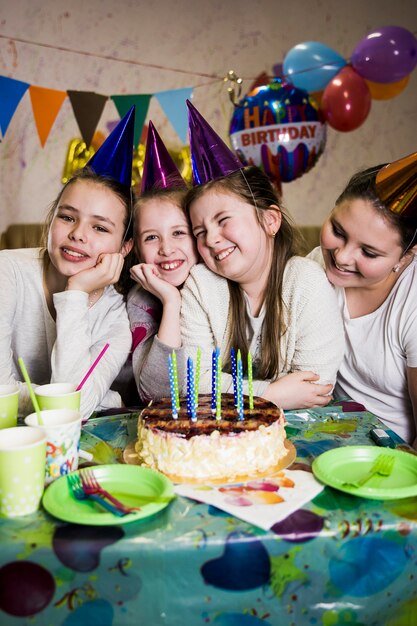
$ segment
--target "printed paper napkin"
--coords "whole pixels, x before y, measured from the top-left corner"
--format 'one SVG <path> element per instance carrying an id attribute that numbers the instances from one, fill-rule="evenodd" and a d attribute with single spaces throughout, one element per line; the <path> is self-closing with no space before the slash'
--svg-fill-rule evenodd
<path id="1" fill-rule="evenodd" d="M 175 485 L 175 493 L 214 506 L 235 516 L 266 530 L 292 513 L 319 494 L 325 488 L 311 473 L 301 470 L 288 470 L 278 472 L 272 476 L 242 483 L 218 485 L 197 485 L 179 484 Z"/>

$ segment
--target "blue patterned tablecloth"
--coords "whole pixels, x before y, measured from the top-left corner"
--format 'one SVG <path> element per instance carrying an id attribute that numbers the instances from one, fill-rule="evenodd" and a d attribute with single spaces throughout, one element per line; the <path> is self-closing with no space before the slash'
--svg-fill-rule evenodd
<path id="1" fill-rule="evenodd" d="M 95 527 L 60 522 L 42 510 L 30 516 L 0 522 L 0 624 L 15 626 L 332 626 L 412 626 L 417 620 L 417 499 L 382 501 L 360 499 L 327 487 L 317 497 L 267 532 L 211 507 L 180 497 L 154 518 L 123 525 Z M 336 406 L 320 410 L 287 413 L 287 432 L 297 451 L 295 466 L 309 471 L 313 459 L 322 452 L 338 446 L 372 444 L 368 431 L 379 422 L 372 414 L 365 412 L 342 412 Z M 83 447 L 92 450 L 102 462 L 121 462 L 124 448 L 135 437 L 137 414 L 91 419 L 83 431 Z"/>

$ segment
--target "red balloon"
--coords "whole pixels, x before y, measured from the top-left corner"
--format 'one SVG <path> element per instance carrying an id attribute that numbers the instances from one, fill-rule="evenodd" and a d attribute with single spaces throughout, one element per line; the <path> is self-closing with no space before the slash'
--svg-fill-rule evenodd
<path id="1" fill-rule="evenodd" d="M 370 91 L 366 82 L 351 66 L 345 66 L 328 84 L 323 93 L 321 108 L 324 114 L 326 120 L 330 126 L 337 130 L 345 132 L 354 130 L 360 126 L 365 120 L 369 113 L 372 101 Z"/>

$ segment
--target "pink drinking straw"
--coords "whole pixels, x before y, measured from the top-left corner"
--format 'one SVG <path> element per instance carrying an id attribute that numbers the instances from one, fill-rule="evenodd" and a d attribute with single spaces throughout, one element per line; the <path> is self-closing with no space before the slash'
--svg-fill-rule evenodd
<path id="1" fill-rule="evenodd" d="M 101 358 L 102 358 L 106 351 L 109 347 L 109 343 L 106 343 L 105 345 L 91 366 L 87 372 L 82 380 L 77 387 L 76 390 L 77 391 L 81 390 L 83 386 L 97 365 Z"/>

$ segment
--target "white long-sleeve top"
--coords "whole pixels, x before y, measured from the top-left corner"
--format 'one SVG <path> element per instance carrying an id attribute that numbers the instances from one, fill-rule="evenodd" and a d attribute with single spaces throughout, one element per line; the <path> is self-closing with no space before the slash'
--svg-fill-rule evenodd
<path id="1" fill-rule="evenodd" d="M 131 345 L 131 336 L 125 303 L 122 296 L 111 286 L 106 287 L 100 299 L 89 309 L 88 294 L 80 291 L 70 290 L 54 294 L 53 299 L 56 312 L 56 321 L 52 318 L 47 305 L 43 287 L 43 249 L 0 250 L 0 384 L 17 382 L 19 389 L 19 413 L 25 415 L 33 411 L 28 390 L 18 363 L 18 358 L 22 357 L 31 380 L 34 386 L 51 382 L 64 382 L 79 383 L 106 343 L 111 345 L 83 387 L 81 395 L 81 412 L 84 419 L 89 417 L 94 410 L 121 406 L 120 394 L 110 390 L 111 385 L 127 358 Z"/>
<path id="2" fill-rule="evenodd" d="M 277 379 L 293 371 L 312 371 L 320 375 L 320 382 L 334 384 L 338 368 L 342 360 L 345 345 L 342 320 L 334 292 L 323 270 L 316 262 L 300 257 L 293 257 L 287 264 L 284 273 L 282 294 L 285 311 L 284 320 L 287 329 L 280 342 L 281 368 Z M 195 358 L 197 347 L 201 347 L 200 393 L 211 393 L 211 361 L 213 348 L 219 346 L 224 363 L 226 356 L 226 349 L 230 332 L 229 306 L 230 298 L 227 281 L 209 270 L 202 263 L 194 266 L 182 290 L 182 305 L 181 314 L 182 336 L 185 356 Z M 270 381 L 255 379 L 259 342 L 264 314 L 263 308 L 257 318 L 249 317 L 253 332 L 249 349 L 254 357 L 253 395 L 263 395 Z M 233 379 L 230 374 L 222 373 L 222 392 L 233 391 Z M 243 392 L 248 393 L 248 381 L 244 381 Z M 185 392 L 185 381 L 181 391 Z"/>

